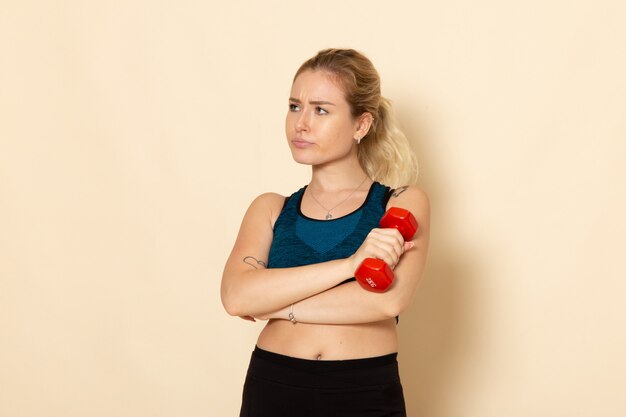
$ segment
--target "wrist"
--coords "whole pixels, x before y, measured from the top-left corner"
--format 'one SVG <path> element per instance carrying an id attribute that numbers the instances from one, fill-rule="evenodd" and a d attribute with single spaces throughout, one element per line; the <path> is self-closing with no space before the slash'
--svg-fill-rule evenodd
<path id="1" fill-rule="evenodd" d="M 342 282 L 346 279 L 354 276 L 354 273 L 356 269 L 356 265 L 353 265 L 354 261 L 354 255 L 350 256 L 350 257 L 343 259 L 342 272 L 341 274 L 342 278 Z"/>
<path id="2" fill-rule="evenodd" d="M 294 304 L 291 304 L 289 308 L 288 318 L 294 325 L 297 324 L 297 320 L 295 316 L 294 309 Z"/>

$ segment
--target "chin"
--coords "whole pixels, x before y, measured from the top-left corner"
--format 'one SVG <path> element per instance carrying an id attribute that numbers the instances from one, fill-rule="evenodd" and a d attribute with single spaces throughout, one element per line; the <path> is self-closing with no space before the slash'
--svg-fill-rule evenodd
<path id="1" fill-rule="evenodd" d="M 313 158 L 309 156 L 305 156 L 292 151 L 292 157 L 295 162 L 299 164 L 308 165 L 314 165 L 318 162 Z"/>
<path id="2" fill-rule="evenodd" d="M 315 153 L 310 150 L 306 150 L 300 149 L 290 146 L 290 150 L 292 155 L 293 160 L 297 163 L 305 165 L 314 165 L 319 162 L 318 159 L 315 155 Z"/>

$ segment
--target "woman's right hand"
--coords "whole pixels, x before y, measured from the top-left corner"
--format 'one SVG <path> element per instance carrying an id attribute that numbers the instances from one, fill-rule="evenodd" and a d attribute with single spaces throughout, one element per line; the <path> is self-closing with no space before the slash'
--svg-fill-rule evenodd
<path id="1" fill-rule="evenodd" d="M 369 258 L 375 258 L 383 260 L 391 269 L 395 268 L 404 252 L 414 246 L 413 242 L 405 242 L 402 236 L 398 230 L 394 228 L 374 228 L 369 233 L 362 244 L 356 252 L 347 259 L 353 272 L 360 266 L 364 259 Z"/>

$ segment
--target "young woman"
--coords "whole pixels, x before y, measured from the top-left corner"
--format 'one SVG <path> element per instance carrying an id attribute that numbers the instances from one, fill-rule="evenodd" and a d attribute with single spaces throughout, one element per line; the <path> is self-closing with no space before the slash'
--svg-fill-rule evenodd
<path id="1" fill-rule="evenodd" d="M 327 49 L 305 62 L 296 73 L 292 85 L 286 122 L 287 141 L 295 161 L 312 167 L 311 183 L 287 197 L 272 193 L 262 194 L 252 202 L 242 221 L 240 231 L 224 270 L 221 293 L 223 304 L 229 314 L 251 320 L 269 320 L 260 335 L 253 353 L 244 387 L 241 416 L 295 417 L 406 416 L 405 406 L 397 365 L 397 316 L 408 306 L 419 283 L 427 256 L 429 229 L 429 202 L 425 193 L 413 185 L 417 175 L 417 164 L 406 139 L 393 123 L 390 103 L 380 95 L 380 79 L 371 62 L 359 52 L 349 49 Z M 365 290 L 354 279 L 354 272 L 365 258 L 382 258 L 393 270 L 395 278 L 387 292 L 379 293 Z M 393 206 L 407 209 L 418 219 L 419 229 L 413 239 L 407 242 L 395 228 L 380 228 L 378 224 L 386 209 Z"/>

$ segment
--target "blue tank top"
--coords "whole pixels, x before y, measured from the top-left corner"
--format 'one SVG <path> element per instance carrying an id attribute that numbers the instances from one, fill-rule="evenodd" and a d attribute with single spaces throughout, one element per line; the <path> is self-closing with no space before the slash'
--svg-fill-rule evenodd
<path id="1" fill-rule="evenodd" d="M 363 204 L 356 210 L 344 216 L 335 219 L 325 220 L 312 219 L 302 214 L 301 209 L 301 202 L 306 186 L 297 191 L 287 198 L 274 226 L 274 235 L 268 258 L 268 268 L 283 268 L 299 266 L 346 258 L 352 255 L 361 245 L 370 231 L 374 228 L 379 227 L 379 222 L 385 211 L 386 206 L 392 191 L 389 187 L 373 181 Z"/>

